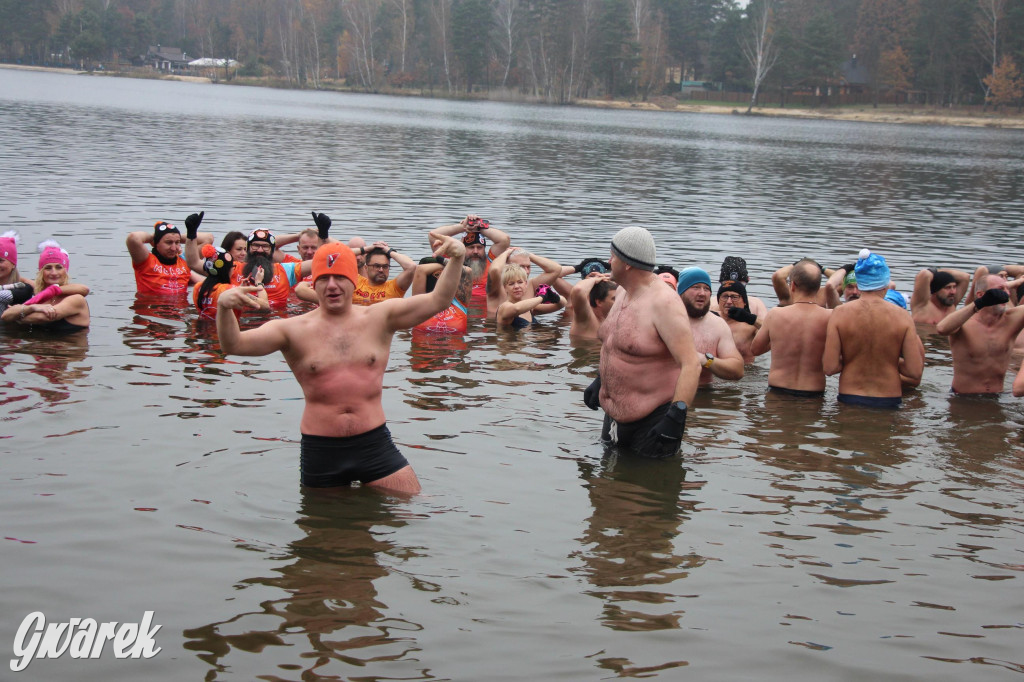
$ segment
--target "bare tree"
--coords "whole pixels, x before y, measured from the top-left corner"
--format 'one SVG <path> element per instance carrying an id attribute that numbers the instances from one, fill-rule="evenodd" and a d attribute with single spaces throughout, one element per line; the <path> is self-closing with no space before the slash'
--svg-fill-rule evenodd
<path id="1" fill-rule="evenodd" d="M 756 102 L 760 86 L 775 63 L 778 57 L 778 49 L 773 44 L 773 28 L 771 0 L 761 0 L 749 15 L 750 23 L 749 31 L 743 41 L 742 51 L 752 70 L 753 76 L 753 90 L 749 106 L 746 113 L 750 113 Z"/>
<path id="2" fill-rule="evenodd" d="M 449 39 L 451 8 L 452 0 L 432 0 L 431 5 L 431 9 L 438 37 L 440 38 L 440 47 L 442 54 L 442 60 L 446 81 L 448 93 L 452 93 L 451 70 L 449 55 Z"/>
<path id="3" fill-rule="evenodd" d="M 409 0 L 390 0 L 391 4 L 397 8 L 401 25 L 400 66 L 400 71 L 404 73 L 406 69 L 406 57 L 408 41 L 410 13 Z"/>
<path id="4" fill-rule="evenodd" d="M 514 55 L 517 47 L 519 36 L 519 16 L 520 0 L 497 0 L 494 7 L 495 18 L 501 37 L 500 49 L 504 54 L 505 67 L 501 83 L 502 88 L 506 85 Z"/>
<path id="5" fill-rule="evenodd" d="M 998 63 L 999 31 L 1005 12 L 1006 0 L 978 0 L 979 13 L 976 24 L 980 40 L 977 48 L 982 57 L 989 66 L 988 73 L 979 76 L 987 102 L 991 89 L 984 78 L 993 74 Z"/>
<path id="6" fill-rule="evenodd" d="M 379 8 L 379 0 L 350 0 L 343 5 L 345 17 L 350 28 L 351 41 L 350 45 L 351 55 L 355 62 L 362 86 L 373 91 L 377 84 L 376 72 L 378 67 L 374 54 L 374 38 L 378 30 L 375 21 Z"/>

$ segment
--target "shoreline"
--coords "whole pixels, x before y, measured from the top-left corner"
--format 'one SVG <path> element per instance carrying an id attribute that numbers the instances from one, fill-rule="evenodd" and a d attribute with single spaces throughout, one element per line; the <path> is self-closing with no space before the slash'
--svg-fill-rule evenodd
<path id="1" fill-rule="evenodd" d="M 972 127 L 1018 130 L 1024 129 L 1024 114 L 1007 115 L 994 112 L 979 114 L 915 105 L 886 105 L 875 108 L 870 105 L 852 105 L 845 108 L 825 108 L 821 109 L 758 107 L 749 115 L 755 116 L 800 119 L 939 126 Z M 623 100 L 581 99 L 565 106 L 589 108 L 746 116 L 745 105 L 734 106 L 714 104 L 683 103 L 665 95 L 646 102 L 632 102 Z M 141 75 L 118 71 L 85 71 L 69 68 L 35 66 L 0 63 L 2 69 L 48 72 L 75 75 L 98 76 L 206 83 L 227 83 L 202 76 L 170 75 L 155 74 Z M 393 92 L 382 91 L 376 94 L 433 98 L 444 98 L 436 95 L 415 94 L 409 91 Z M 245 79 L 230 84 L 245 86 L 277 87 L 271 82 L 261 82 Z M 360 90 L 328 86 L 325 91 L 365 94 Z M 466 101 L 504 101 L 497 99 L 462 97 Z"/>

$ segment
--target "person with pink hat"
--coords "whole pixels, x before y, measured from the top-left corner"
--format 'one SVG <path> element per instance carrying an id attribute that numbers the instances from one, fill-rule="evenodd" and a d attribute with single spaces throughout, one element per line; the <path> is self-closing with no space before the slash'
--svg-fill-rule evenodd
<path id="1" fill-rule="evenodd" d="M 17 268 L 17 248 L 18 234 L 13 230 L 0 235 L 0 313 L 10 305 L 22 303 L 32 296 L 34 292 L 31 281 L 22 277 Z"/>
<path id="2" fill-rule="evenodd" d="M 85 297 L 89 292 L 88 286 L 70 283 L 68 274 L 70 262 L 68 253 L 55 240 L 46 240 L 40 244 L 39 270 L 35 282 L 35 295 L 19 304 L 9 306 L 0 317 L 2 321 L 43 328 L 62 333 L 70 333 L 87 329 L 90 322 L 90 312 Z"/>

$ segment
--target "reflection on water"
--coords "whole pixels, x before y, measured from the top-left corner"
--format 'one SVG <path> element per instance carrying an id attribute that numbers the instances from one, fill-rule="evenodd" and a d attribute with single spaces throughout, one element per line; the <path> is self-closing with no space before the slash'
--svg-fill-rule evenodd
<path id="1" fill-rule="evenodd" d="M 773 302 L 769 273 L 803 255 L 838 266 L 866 244 L 885 254 L 903 292 L 921 266 L 973 267 L 1017 253 L 1017 223 L 1024 210 L 1024 136 L 1012 131 L 960 130 L 430 101 L 0 72 L 0 210 L 5 228 L 19 229 L 29 268 L 35 242 L 54 235 L 72 252 L 76 278 L 93 286 L 89 334 L 49 339 L 0 328 L 0 436 L 4 466 L 0 641 L 11 641 L 23 614 L 133 621 L 142 608 L 155 610 L 163 654 L 130 670 L 119 660 L 33 662 L 38 679 L 512 679 L 679 678 L 681 666 L 701 679 L 816 677 L 823 679 L 999 679 L 1022 670 L 1020 602 L 1024 402 L 952 397 L 949 341 L 921 326 L 927 355 L 924 379 L 896 413 L 837 406 L 834 378 L 820 401 L 766 394 L 767 358 L 760 359 L 741 381 L 699 392 L 681 458 L 662 463 L 626 459 L 598 444 L 602 416 L 583 407 L 582 391 L 596 375 L 599 343 L 568 337 L 569 321 L 558 313 L 519 333 L 496 329 L 476 299 L 465 337 L 396 333 L 383 386 L 390 430 L 424 483 L 424 495 L 398 502 L 361 489 L 319 495 L 298 488 L 298 434 L 303 394 L 282 358 L 223 357 L 212 325 L 184 302 L 137 299 L 124 234 L 203 209 L 215 234 L 264 226 L 286 232 L 307 228 L 312 208 L 333 215 L 333 236 L 383 239 L 414 258 L 427 254 L 425 231 L 473 211 L 512 233 L 513 243 L 566 263 L 607 255 L 608 237 L 625 224 L 643 224 L 655 234 L 660 262 L 717 271 L 724 255 L 743 254 L 752 273 L 751 293 Z M 309 310 L 297 302 L 277 316 Z M 268 318 L 246 314 L 243 328 Z"/>
<path id="2" fill-rule="evenodd" d="M 374 583 L 400 568 L 407 551 L 389 538 L 404 524 L 384 497 L 371 490 L 345 492 L 304 490 L 295 523 L 303 535 L 275 554 L 266 575 L 241 578 L 234 583 L 235 599 L 244 610 L 227 621 L 198 625 L 184 630 L 185 648 L 194 652 L 216 672 L 237 674 L 247 670 L 250 679 L 282 671 L 308 678 L 344 678 L 352 668 L 363 668 L 371 663 L 384 670 L 391 661 L 415 658 L 417 649 L 415 635 L 423 626 L 387 614 L 388 605 L 379 601 Z M 262 667 L 241 657 L 240 653 L 260 653 L 269 647 L 280 647 L 279 653 L 268 658 L 276 663 Z M 420 677 L 402 679 L 433 679 L 424 669 Z"/>

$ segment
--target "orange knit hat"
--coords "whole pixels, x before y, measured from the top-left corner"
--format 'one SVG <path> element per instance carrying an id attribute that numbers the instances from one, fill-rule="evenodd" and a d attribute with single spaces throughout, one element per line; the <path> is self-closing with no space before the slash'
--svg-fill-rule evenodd
<path id="1" fill-rule="evenodd" d="M 348 278 L 354 285 L 357 283 L 358 269 L 354 252 L 347 245 L 340 243 L 332 243 L 321 246 L 315 253 L 312 264 L 312 277 L 313 285 L 322 276 L 333 274 Z"/>

